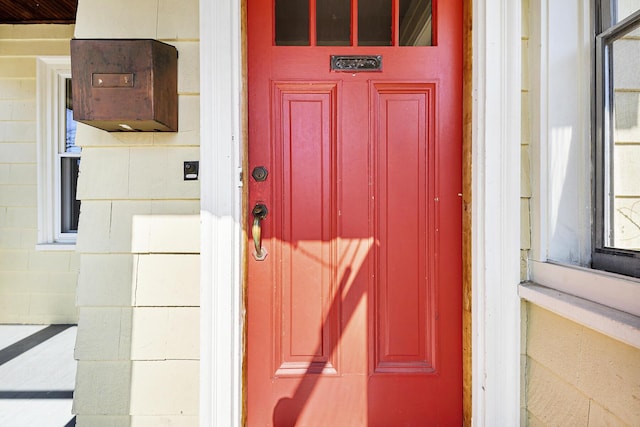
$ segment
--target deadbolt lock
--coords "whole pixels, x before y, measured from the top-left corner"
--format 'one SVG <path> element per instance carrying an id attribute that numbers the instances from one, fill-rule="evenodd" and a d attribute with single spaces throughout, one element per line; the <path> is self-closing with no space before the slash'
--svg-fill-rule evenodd
<path id="1" fill-rule="evenodd" d="M 257 182 L 261 182 L 265 181 L 268 175 L 268 173 L 267 169 L 263 166 L 259 166 L 254 168 L 252 172 L 252 176 Z"/>

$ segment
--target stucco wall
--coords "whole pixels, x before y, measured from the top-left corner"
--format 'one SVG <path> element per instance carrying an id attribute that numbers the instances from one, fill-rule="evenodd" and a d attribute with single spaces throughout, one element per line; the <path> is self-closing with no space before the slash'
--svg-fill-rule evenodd
<path id="1" fill-rule="evenodd" d="M 637 425 L 640 421 L 640 350 L 605 336 L 531 304 L 527 304 L 527 366 L 526 370 L 527 386 L 527 417 L 529 426 L 612 426 Z"/>
<path id="2" fill-rule="evenodd" d="M 36 80 L 36 56 L 69 55 L 69 41 L 75 28 L 71 25 L 0 25 L 0 323 L 76 323 L 77 317 L 75 298 L 79 258 L 74 251 L 48 251 L 36 250 L 38 221 L 37 216 L 37 164 L 36 145 L 37 131 Z"/>
<path id="3" fill-rule="evenodd" d="M 79 0 L 75 38 L 150 38 L 174 45 L 178 51 L 179 133 L 111 133 L 79 124 L 76 143 L 83 148 L 78 193 L 82 202 L 77 249 L 80 253 L 80 274 L 78 286 L 79 325 L 76 352 L 78 368 L 74 406 L 78 426 L 127 426 L 198 425 L 199 351 L 199 181 L 184 181 L 183 161 L 199 160 L 199 81 L 198 0 L 170 0 L 118 1 Z"/>

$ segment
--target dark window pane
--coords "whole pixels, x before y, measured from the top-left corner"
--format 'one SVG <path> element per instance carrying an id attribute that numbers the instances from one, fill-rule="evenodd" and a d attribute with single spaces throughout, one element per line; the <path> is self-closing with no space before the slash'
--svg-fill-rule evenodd
<path id="1" fill-rule="evenodd" d="M 76 127 L 76 122 L 73 118 L 72 93 L 71 79 L 66 79 L 66 95 L 65 118 L 65 152 L 70 153 L 81 153 L 81 148 L 75 145 Z"/>
<path id="2" fill-rule="evenodd" d="M 391 0 L 358 0 L 358 44 L 362 46 L 386 46 L 391 45 L 392 37 L 392 5 Z"/>
<path id="3" fill-rule="evenodd" d="M 349 0 L 317 0 L 316 7 L 317 45 L 351 45 L 351 40 L 350 28 L 351 26 L 351 5 Z"/>
<path id="4" fill-rule="evenodd" d="M 284 46 L 289 45 L 309 45 L 309 2 L 306 0 L 276 0 L 275 5 L 275 39 L 276 45 Z"/>
<path id="5" fill-rule="evenodd" d="M 69 109 L 66 109 L 65 132 L 65 152 L 70 153 L 81 153 L 81 148 L 75 145 L 75 141 L 77 124 L 73 117 L 73 110 Z"/>
<path id="6" fill-rule="evenodd" d="M 432 46 L 432 0 L 400 0 L 400 10 L 399 14 L 400 30 L 400 46 Z"/>
<path id="7" fill-rule="evenodd" d="M 72 233 L 77 232 L 80 209 L 80 201 L 76 200 L 77 181 L 79 168 L 80 158 L 76 157 L 61 157 L 61 232 L 66 233 Z"/>

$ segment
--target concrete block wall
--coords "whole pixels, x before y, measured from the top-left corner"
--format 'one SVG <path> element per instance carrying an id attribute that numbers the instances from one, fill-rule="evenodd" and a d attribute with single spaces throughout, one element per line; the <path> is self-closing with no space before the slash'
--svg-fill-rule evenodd
<path id="1" fill-rule="evenodd" d="M 78 426 L 192 426 L 198 424 L 199 354 L 199 181 L 184 181 L 183 162 L 199 160 L 199 21 L 197 0 L 169 0 L 115 1 L 79 0 L 75 38 L 150 38 L 174 45 L 178 51 L 178 91 L 179 133 L 111 133 L 84 125 L 77 127 L 77 144 L 83 147 L 77 195 L 82 201 L 77 249 L 80 254 L 80 273 L 78 285 L 79 327 L 75 353 L 78 365 L 74 406 Z"/>
<path id="2" fill-rule="evenodd" d="M 73 250 L 59 251 L 48 251 L 36 250 L 37 236 L 37 166 L 36 143 L 37 127 L 36 82 L 36 56 L 69 56 L 69 41 L 73 35 L 74 25 L 0 25 L 0 323 L 20 323 L 53 324 L 76 323 L 78 317 L 75 302 L 75 296 L 78 277 L 79 257 Z"/>
<path id="3" fill-rule="evenodd" d="M 531 304 L 527 304 L 528 327 L 527 332 L 527 421 L 529 426 L 627 426 L 638 425 L 640 415 L 640 350 L 620 342 Z"/>

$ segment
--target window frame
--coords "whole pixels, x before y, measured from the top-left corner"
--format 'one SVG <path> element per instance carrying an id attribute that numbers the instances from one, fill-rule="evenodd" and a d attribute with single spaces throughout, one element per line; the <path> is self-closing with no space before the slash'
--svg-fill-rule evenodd
<path id="1" fill-rule="evenodd" d="M 595 0 L 594 44 L 595 48 L 594 55 L 595 63 L 594 78 L 595 86 L 593 131 L 594 135 L 593 167 L 594 191 L 592 251 L 591 268 L 602 270 L 634 277 L 640 277 L 640 251 L 636 251 L 606 246 L 605 235 L 609 219 L 605 204 L 609 203 L 607 183 L 613 180 L 610 164 L 612 150 L 614 111 L 611 107 L 614 103 L 612 70 L 611 65 L 613 59 L 611 45 L 617 40 L 640 25 L 640 10 L 616 23 L 616 7 L 612 0 Z"/>
<path id="2" fill-rule="evenodd" d="M 526 55 L 523 66 L 527 67 L 528 93 L 529 122 L 523 129 L 525 138 L 530 138 L 529 148 L 531 179 L 530 219 L 531 247 L 527 255 L 526 278 L 518 287 L 521 299 L 595 330 L 640 349 L 640 279 L 592 268 L 594 201 L 593 175 L 595 118 L 594 112 L 595 82 L 595 37 L 597 0 L 583 0 L 579 2 L 555 2 L 551 0 L 543 0 L 529 4 L 529 36 Z M 559 150 L 553 133 L 559 124 L 573 131 L 571 156 Z M 566 176 L 571 177 L 569 185 L 559 181 Z M 558 196 L 567 194 L 573 196 L 567 201 Z M 558 177 L 558 168 L 564 174 Z"/>
<path id="3" fill-rule="evenodd" d="M 36 77 L 37 85 L 36 101 L 37 107 L 37 154 L 38 188 L 37 195 L 38 229 L 36 249 L 53 250 L 74 250 L 78 232 L 63 232 L 61 225 L 61 157 L 80 157 L 80 153 L 61 153 L 60 147 L 64 146 L 65 139 L 66 80 L 71 78 L 71 65 L 69 56 L 37 57 L 37 73 Z"/>

